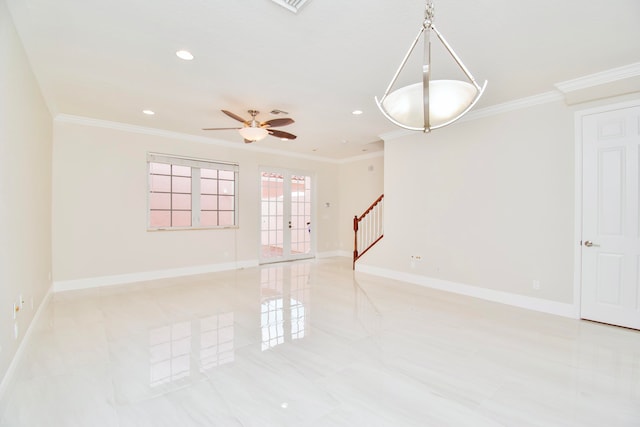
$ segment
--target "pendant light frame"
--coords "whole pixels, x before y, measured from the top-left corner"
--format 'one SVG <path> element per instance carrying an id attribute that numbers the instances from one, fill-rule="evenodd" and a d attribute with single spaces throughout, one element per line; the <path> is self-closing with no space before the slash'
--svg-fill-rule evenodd
<path id="1" fill-rule="evenodd" d="M 487 84 L 486 79 L 482 87 L 477 83 L 473 76 L 442 35 L 433 24 L 434 10 L 433 2 L 429 0 L 426 5 L 425 16 L 423 24 L 387 88 L 381 99 L 375 98 L 376 104 L 384 116 L 390 121 L 396 125 L 407 130 L 429 132 L 432 130 L 444 127 L 453 123 L 462 117 L 472 108 L 473 108 L 483 94 Z M 430 37 L 430 33 L 433 32 L 476 90 L 476 94 L 470 103 L 462 112 L 440 124 L 431 126 L 430 109 L 431 54 Z M 385 108 L 383 104 L 400 75 L 413 51 L 420 40 L 423 35 L 424 45 L 422 75 L 423 114 L 424 126 L 420 127 L 411 126 L 400 122 L 391 116 L 391 115 Z"/>

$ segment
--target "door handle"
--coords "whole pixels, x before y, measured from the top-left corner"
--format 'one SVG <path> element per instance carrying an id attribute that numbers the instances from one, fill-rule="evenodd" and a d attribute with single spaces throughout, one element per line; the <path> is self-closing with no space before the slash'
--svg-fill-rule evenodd
<path id="1" fill-rule="evenodd" d="M 591 241 L 588 240 L 584 242 L 584 246 L 589 247 L 598 247 L 601 245 L 595 244 Z"/>

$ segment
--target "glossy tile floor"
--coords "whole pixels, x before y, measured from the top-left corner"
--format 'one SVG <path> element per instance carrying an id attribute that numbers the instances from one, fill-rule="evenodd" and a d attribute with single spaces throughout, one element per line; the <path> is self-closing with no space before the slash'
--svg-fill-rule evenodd
<path id="1" fill-rule="evenodd" d="M 279 265 L 55 295 L 35 332 L 10 394 L 0 426 L 85 426 L 350 426 L 640 426 L 640 332 L 547 315 L 364 275 L 351 273 L 349 259 L 332 259 Z"/>

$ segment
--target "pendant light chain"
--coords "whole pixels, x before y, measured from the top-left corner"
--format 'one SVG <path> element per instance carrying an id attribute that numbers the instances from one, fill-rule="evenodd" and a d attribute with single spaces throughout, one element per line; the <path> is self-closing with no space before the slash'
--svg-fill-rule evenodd
<path id="1" fill-rule="evenodd" d="M 433 22 L 435 9 L 434 5 L 432 0 L 428 0 L 426 5 L 425 12 L 425 20 L 424 25 L 425 29 L 431 26 Z"/>

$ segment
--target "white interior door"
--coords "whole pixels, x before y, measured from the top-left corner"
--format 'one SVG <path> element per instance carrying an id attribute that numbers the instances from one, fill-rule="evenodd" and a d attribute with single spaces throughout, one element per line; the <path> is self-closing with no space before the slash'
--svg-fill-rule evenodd
<path id="1" fill-rule="evenodd" d="M 640 329 L 640 308 L 639 275 L 640 266 L 639 185 L 640 106 L 584 116 L 582 124 L 583 154 L 583 201 L 581 318 L 633 328 Z"/>
<path id="2" fill-rule="evenodd" d="M 312 246 L 313 231 L 312 226 L 312 193 L 311 176 L 304 174 L 297 174 L 284 170 L 264 170 L 261 174 L 261 239 L 260 262 L 265 263 L 294 260 L 313 257 Z"/>

